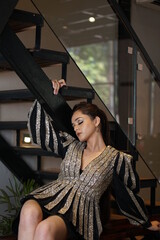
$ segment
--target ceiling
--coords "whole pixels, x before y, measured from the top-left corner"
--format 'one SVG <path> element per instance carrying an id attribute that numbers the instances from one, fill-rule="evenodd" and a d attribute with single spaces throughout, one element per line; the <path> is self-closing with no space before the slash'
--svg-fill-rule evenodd
<path id="1" fill-rule="evenodd" d="M 86 45 L 95 43 L 104 42 L 117 39 L 118 35 L 118 19 L 109 4 L 107 0 L 53 0 L 32 0 L 44 17 L 46 21 L 50 26 L 54 32 L 66 47 L 70 47 Z M 133 0 L 142 6 L 148 7 L 153 9 L 160 10 L 160 0 L 152 1 L 154 0 Z M 125 11 L 131 11 L 128 8 L 129 4 L 127 0 L 121 0 L 121 4 L 122 4 Z M 90 23 L 89 19 L 91 17 L 93 17 L 95 21 Z"/>
<path id="2" fill-rule="evenodd" d="M 38 0 L 33 1 L 42 13 L 48 23 L 52 28 L 56 34 L 65 45 L 65 46 L 70 47 L 81 45 L 107 41 L 111 39 L 117 39 L 117 33 L 118 21 L 116 16 L 112 10 L 110 6 L 106 0 L 94 0 L 90 1 L 82 0 L 81 1 L 77 0 L 44 0 L 46 1 Z M 94 18 L 95 22 L 90 22 L 89 19 L 90 17 Z"/>

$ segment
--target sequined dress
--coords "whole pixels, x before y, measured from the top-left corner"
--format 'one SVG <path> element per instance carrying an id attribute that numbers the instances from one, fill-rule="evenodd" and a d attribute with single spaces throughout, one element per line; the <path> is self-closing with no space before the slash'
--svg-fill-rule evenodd
<path id="1" fill-rule="evenodd" d="M 131 155 L 126 154 L 117 150 L 109 145 L 105 149 L 99 156 L 92 160 L 83 171 L 82 174 L 80 171 L 82 154 L 86 144 L 79 141 L 67 133 L 54 130 L 54 124 L 38 102 L 35 101 L 29 113 L 29 117 L 28 126 L 33 142 L 39 145 L 44 149 L 55 153 L 61 156 L 63 160 L 61 164 L 61 167 L 58 179 L 37 189 L 30 194 L 27 198 L 34 197 L 41 205 L 43 209 L 50 214 L 54 214 L 58 213 L 64 215 L 74 225 L 77 232 L 82 235 L 85 240 L 98 240 L 102 230 L 102 226 L 100 218 L 100 213 L 99 202 L 102 195 L 111 183 L 112 181 L 116 200 L 122 213 L 126 216 L 132 224 L 141 224 L 148 228 L 150 225 L 142 199 L 136 194 L 139 189 L 139 182 L 138 177 L 132 165 L 132 159 Z"/>

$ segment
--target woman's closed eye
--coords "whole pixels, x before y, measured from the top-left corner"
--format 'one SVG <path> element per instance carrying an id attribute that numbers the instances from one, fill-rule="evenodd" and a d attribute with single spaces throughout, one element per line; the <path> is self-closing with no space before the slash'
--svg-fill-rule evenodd
<path id="1" fill-rule="evenodd" d="M 84 122 L 83 119 L 79 119 L 74 123 L 72 124 L 73 128 L 77 125 L 80 125 Z"/>
<path id="2" fill-rule="evenodd" d="M 83 123 L 83 120 L 80 120 L 80 122 L 79 120 L 77 124 L 80 125 Z"/>

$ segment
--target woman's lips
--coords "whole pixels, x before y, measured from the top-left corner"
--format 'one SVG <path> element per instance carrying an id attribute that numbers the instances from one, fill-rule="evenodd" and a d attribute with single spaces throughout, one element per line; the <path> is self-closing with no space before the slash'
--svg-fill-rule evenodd
<path id="1" fill-rule="evenodd" d="M 76 133 L 77 137 L 79 137 L 81 133 L 79 132 Z"/>

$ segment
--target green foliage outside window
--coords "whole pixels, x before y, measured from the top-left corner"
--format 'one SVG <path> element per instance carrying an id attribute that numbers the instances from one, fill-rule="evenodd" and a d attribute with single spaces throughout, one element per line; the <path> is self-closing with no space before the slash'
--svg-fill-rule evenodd
<path id="1" fill-rule="evenodd" d="M 78 66 L 84 74 L 89 82 L 100 97 L 101 99 L 104 103 L 111 111 L 111 112 L 115 110 L 113 105 L 114 99 L 114 73 L 117 66 L 117 62 L 115 59 L 113 46 L 113 42 L 109 41 L 111 42 L 106 43 L 106 42 L 98 44 L 93 44 L 76 47 L 69 48 L 68 50 L 74 60 Z"/>

